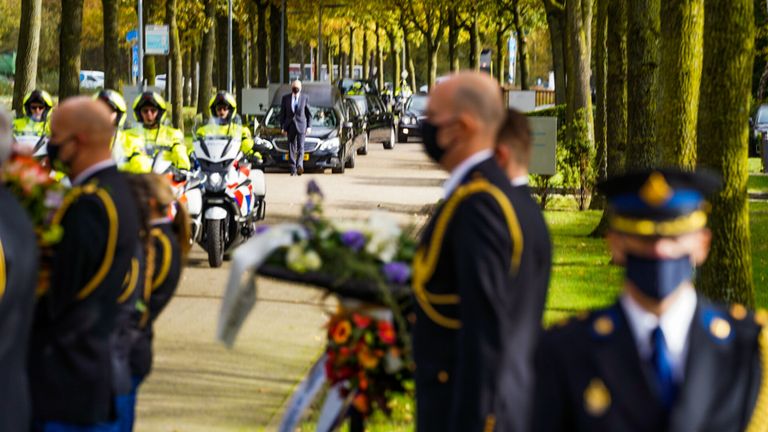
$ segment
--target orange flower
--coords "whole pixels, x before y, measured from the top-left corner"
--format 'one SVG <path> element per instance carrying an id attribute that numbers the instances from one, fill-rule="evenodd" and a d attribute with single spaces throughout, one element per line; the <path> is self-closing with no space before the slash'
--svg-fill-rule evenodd
<path id="1" fill-rule="evenodd" d="M 332 338 L 334 342 L 338 344 L 342 344 L 346 342 L 349 338 L 351 334 L 351 326 L 350 322 L 346 320 L 342 320 L 336 324 L 332 330 Z"/>
<path id="2" fill-rule="evenodd" d="M 353 405 L 359 412 L 363 414 L 367 414 L 369 410 L 369 406 L 368 399 L 366 395 L 362 393 L 358 393 L 353 400 Z"/>
<path id="3" fill-rule="evenodd" d="M 361 371 L 358 376 L 359 382 L 359 386 L 360 390 L 364 391 L 367 390 L 368 386 L 368 381 L 365 374 Z"/>
<path id="4" fill-rule="evenodd" d="M 357 313 L 352 314 L 352 319 L 357 327 L 363 329 L 367 328 L 370 324 L 371 322 L 371 318 Z"/>
<path id="5" fill-rule="evenodd" d="M 394 344 L 396 339 L 394 329 L 390 322 L 386 321 L 378 321 L 377 325 L 378 327 L 378 333 L 379 337 L 384 343 L 389 344 Z"/>
<path id="6" fill-rule="evenodd" d="M 366 347 L 358 352 L 358 359 L 362 366 L 366 369 L 373 369 L 377 367 L 379 363 L 379 358 L 375 355 Z"/>

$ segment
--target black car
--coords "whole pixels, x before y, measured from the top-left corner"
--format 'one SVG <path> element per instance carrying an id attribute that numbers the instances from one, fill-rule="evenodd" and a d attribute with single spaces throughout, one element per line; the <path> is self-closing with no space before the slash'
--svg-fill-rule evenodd
<path id="1" fill-rule="evenodd" d="M 768 142 L 768 104 L 764 104 L 759 106 L 753 117 L 750 118 L 751 131 L 750 136 L 749 157 L 756 157 L 762 153 L 763 142 Z"/>
<path id="2" fill-rule="evenodd" d="M 428 100 L 428 96 L 423 94 L 417 94 L 411 96 L 407 101 L 404 106 L 403 112 L 399 119 L 398 138 L 398 142 L 407 142 L 409 137 L 421 137 L 420 124 L 425 117 L 425 113 Z"/>
<path id="3" fill-rule="evenodd" d="M 358 109 L 366 117 L 368 139 L 373 142 L 381 142 L 385 149 L 393 149 L 395 144 L 395 135 L 394 115 L 385 109 L 384 105 L 379 96 L 370 94 L 364 95 L 349 95 L 346 97 L 353 100 Z"/>
<path id="4" fill-rule="evenodd" d="M 369 136 L 368 135 L 368 122 L 367 117 L 364 112 L 352 97 L 346 96 L 344 98 L 344 105 L 347 110 L 348 117 L 347 120 L 352 123 L 352 125 L 356 132 L 363 137 L 363 143 L 357 150 L 357 154 L 362 155 L 367 155 L 368 151 Z"/>
<path id="5" fill-rule="evenodd" d="M 355 126 L 349 119 L 353 116 L 348 111 L 340 92 L 334 85 L 317 83 L 305 83 L 301 91 L 307 96 L 311 115 L 310 124 L 310 131 L 305 138 L 304 147 L 304 166 L 306 170 L 331 168 L 333 173 L 344 173 L 345 168 L 354 168 L 356 151 L 364 144 L 365 139 L 364 128 Z M 291 85 L 282 85 L 276 92 L 272 101 L 272 105 L 259 129 L 259 136 L 272 142 L 273 146 L 267 159 L 270 166 L 289 168 L 289 161 L 287 137 L 281 134 L 281 128 L 278 120 L 282 98 L 291 92 Z"/>

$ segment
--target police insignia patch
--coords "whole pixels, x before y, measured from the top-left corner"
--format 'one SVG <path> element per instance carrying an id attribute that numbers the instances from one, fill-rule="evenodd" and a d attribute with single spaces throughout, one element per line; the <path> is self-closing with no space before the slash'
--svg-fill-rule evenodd
<path id="1" fill-rule="evenodd" d="M 601 416 L 608 410 L 611 404 L 611 397 L 609 392 L 602 380 L 598 378 L 593 378 L 587 387 L 584 392 L 584 407 L 588 414 L 596 417 Z"/>
<path id="2" fill-rule="evenodd" d="M 646 182 L 639 191 L 639 195 L 642 200 L 653 207 L 659 207 L 668 201 L 673 194 L 672 188 L 669 185 L 662 174 L 658 172 L 652 172 L 649 176 Z"/>

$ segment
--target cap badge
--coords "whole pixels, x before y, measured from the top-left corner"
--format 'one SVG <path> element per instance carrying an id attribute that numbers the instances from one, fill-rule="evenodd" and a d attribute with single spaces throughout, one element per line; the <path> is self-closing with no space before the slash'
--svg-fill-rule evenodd
<path id="1" fill-rule="evenodd" d="M 666 181 L 664 177 L 660 172 L 654 171 L 649 176 L 645 183 L 639 191 L 640 198 L 646 203 L 653 207 L 659 207 L 668 201 L 673 196 L 673 190 Z"/>
<path id="2" fill-rule="evenodd" d="M 611 397 L 609 392 L 602 380 L 598 378 L 593 378 L 587 387 L 584 392 L 584 400 L 585 410 L 591 415 L 595 417 L 601 416 L 607 411 L 611 404 Z"/>

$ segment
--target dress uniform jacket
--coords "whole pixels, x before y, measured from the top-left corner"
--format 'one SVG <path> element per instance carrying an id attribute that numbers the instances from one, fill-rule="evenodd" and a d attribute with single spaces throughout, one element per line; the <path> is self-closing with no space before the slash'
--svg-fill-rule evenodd
<path id="1" fill-rule="evenodd" d="M 768 430 L 768 383 L 766 376 L 768 333 L 762 326 L 768 321 L 768 314 L 764 311 L 751 315 L 739 304 L 730 310 L 707 302 L 699 297 L 688 337 L 688 351 L 683 382 L 679 386 L 674 404 L 667 414 L 656 393 L 651 366 L 641 359 L 623 309 L 619 303 L 605 310 L 594 312 L 587 317 L 548 331 L 543 338 L 536 357 L 537 375 L 534 431 L 621 431 L 720 432 L 752 430 Z"/>
<path id="2" fill-rule="evenodd" d="M 413 286 L 417 304 L 413 336 L 417 401 L 417 431 L 527 431 L 527 415 L 533 377 L 532 365 L 534 344 L 538 335 L 548 282 L 551 257 L 551 248 L 546 227 L 538 207 L 524 188 L 514 188 L 494 160 L 488 159 L 471 168 L 459 187 L 438 209 L 426 229 L 414 261 Z"/>
<path id="3" fill-rule="evenodd" d="M 117 300 L 119 305 L 115 328 L 112 337 L 114 389 L 117 395 L 126 395 L 132 391 L 132 378 L 133 374 L 130 365 L 130 356 L 133 344 L 133 316 L 137 308 L 137 302 L 141 299 L 146 281 L 146 272 L 145 253 L 143 249 L 143 245 L 139 243 L 131 260 L 131 265 L 123 283 L 123 290 Z"/>
<path id="4" fill-rule="evenodd" d="M 0 206 L 2 213 L 0 222 L 0 431 L 28 431 L 31 412 L 26 360 L 29 336 L 32 320 L 37 272 L 37 251 L 36 240 L 32 226 L 25 212 L 11 194 L 0 185 Z"/>
<path id="5" fill-rule="evenodd" d="M 152 357 L 153 323 L 169 302 L 176 290 L 181 275 L 181 254 L 179 245 L 170 222 L 156 225 L 151 231 L 152 242 L 154 249 L 154 269 L 152 279 L 145 287 L 142 301 L 145 306 L 143 310 L 135 312 L 133 321 L 134 339 L 130 360 L 133 377 L 144 378 L 149 374 L 152 366 Z"/>
<path id="6" fill-rule="evenodd" d="M 30 349 L 30 376 L 33 400 L 33 416 L 37 422 L 54 421 L 85 425 L 112 421 L 115 417 L 113 375 L 111 359 L 110 339 L 115 327 L 119 296 L 135 250 L 138 236 L 137 211 L 127 181 L 114 165 L 95 172 L 80 186 L 71 191 L 56 216 L 63 228 L 63 239 L 55 246 L 50 286 L 38 301 Z"/>

